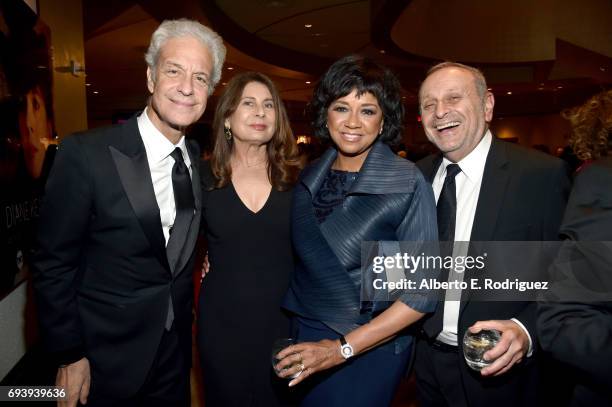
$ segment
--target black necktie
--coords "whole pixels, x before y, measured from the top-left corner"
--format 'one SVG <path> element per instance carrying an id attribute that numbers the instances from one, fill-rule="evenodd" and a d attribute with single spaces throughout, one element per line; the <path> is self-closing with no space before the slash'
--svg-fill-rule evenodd
<path id="1" fill-rule="evenodd" d="M 446 168 L 446 176 L 444 182 L 437 204 L 437 216 L 440 247 L 440 254 L 443 259 L 447 256 L 452 255 L 453 245 L 455 233 L 456 213 L 457 206 L 455 177 L 461 170 L 458 164 L 449 164 Z M 443 320 L 444 302 L 440 301 L 434 314 L 425 321 L 423 327 L 428 337 L 434 339 L 441 331 L 443 327 Z M 438 281 L 448 281 L 449 269 L 443 269 Z M 442 296 L 441 300 L 445 299 Z"/>
<path id="2" fill-rule="evenodd" d="M 195 207 L 191 179 L 189 171 L 184 161 L 181 149 L 177 147 L 170 155 L 175 161 L 173 166 L 171 175 L 176 209 L 176 214 L 174 223 L 170 230 L 171 234 L 166 249 L 168 261 L 173 274 L 179 272 L 175 268 L 185 242 L 189 230 Z M 166 323 L 166 328 L 170 330 L 174 317 L 172 299 L 170 298 L 167 318 Z"/>
<path id="3" fill-rule="evenodd" d="M 454 241 L 455 232 L 456 210 L 457 205 L 456 196 L 456 190 L 455 177 L 461 170 L 458 164 L 449 164 L 446 168 L 446 176 L 444 182 L 437 204 L 437 216 L 439 237 L 439 241 Z"/>

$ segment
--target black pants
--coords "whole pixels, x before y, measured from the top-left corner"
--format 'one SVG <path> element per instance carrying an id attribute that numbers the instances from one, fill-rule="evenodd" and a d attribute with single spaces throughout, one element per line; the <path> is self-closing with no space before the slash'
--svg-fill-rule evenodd
<path id="1" fill-rule="evenodd" d="M 190 364 L 181 349 L 177 333 L 174 324 L 170 331 L 164 331 L 155 359 L 144 383 L 137 395 L 128 399 L 117 399 L 108 394 L 90 394 L 86 407 L 136 407 L 140 406 L 145 407 L 185 407 L 190 406 Z"/>
<path id="2" fill-rule="evenodd" d="M 417 383 L 418 397 L 422 407 L 435 407 L 454 406 L 463 407 L 468 405 L 463 389 L 459 363 L 464 363 L 462 359 L 462 355 L 457 347 L 442 347 L 436 346 L 420 338 L 417 342 L 415 368 Z"/>

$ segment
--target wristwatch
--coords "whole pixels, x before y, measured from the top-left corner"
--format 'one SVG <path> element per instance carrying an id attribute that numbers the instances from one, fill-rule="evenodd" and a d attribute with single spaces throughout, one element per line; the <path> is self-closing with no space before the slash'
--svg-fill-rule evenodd
<path id="1" fill-rule="evenodd" d="M 348 359 L 353 356 L 354 356 L 354 351 L 352 347 L 346 340 L 344 336 L 342 336 L 344 335 L 340 336 L 340 342 L 341 344 L 340 349 L 341 355 L 342 355 L 344 359 Z"/>

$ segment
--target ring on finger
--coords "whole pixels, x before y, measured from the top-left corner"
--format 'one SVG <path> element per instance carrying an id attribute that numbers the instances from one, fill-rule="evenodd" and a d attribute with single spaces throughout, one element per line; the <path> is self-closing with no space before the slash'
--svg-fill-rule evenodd
<path id="1" fill-rule="evenodd" d="M 300 361 L 297 365 L 297 366 L 299 369 L 300 373 L 304 371 L 305 369 L 305 365 Z"/>

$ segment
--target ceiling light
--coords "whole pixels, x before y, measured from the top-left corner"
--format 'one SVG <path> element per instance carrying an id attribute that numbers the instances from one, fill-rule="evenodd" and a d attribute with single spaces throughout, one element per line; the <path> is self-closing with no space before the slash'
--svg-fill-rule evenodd
<path id="1" fill-rule="evenodd" d="M 379 51 L 381 54 L 385 54 L 385 50 L 381 50 Z"/>
<path id="2" fill-rule="evenodd" d="M 311 81 L 305 81 L 306 84 L 311 84 Z"/>
<path id="3" fill-rule="evenodd" d="M 228 84 L 226 82 L 222 82 L 222 85 L 225 86 Z"/>
<path id="4" fill-rule="evenodd" d="M 234 68 L 230 66 L 226 68 L 229 70 L 234 70 Z"/>
<path id="5" fill-rule="evenodd" d="M 488 91 L 492 91 L 492 88 L 487 88 Z"/>
<path id="6" fill-rule="evenodd" d="M 513 92 L 509 91 L 505 93 L 508 95 L 512 95 L 512 93 Z"/>
<path id="7" fill-rule="evenodd" d="M 304 27 L 307 28 L 311 28 L 312 26 L 312 24 L 305 24 Z"/>
<path id="8" fill-rule="evenodd" d="M 605 72 L 606 70 L 606 68 L 604 67 L 600 67 L 600 71 Z"/>
<path id="9" fill-rule="evenodd" d="M 97 91 L 93 91 L 93 94 L 99 94 L 99 92 Z"/>
<path id="10" fill-rule="evenodd" d="M 540 90 L 540 91 L 545 89 L 543 88 L 545 87 L 539 87 L 538 90 Z"/>
<path id="11" fill-rule="evenodd" d="M 564 87 L 562 86 L 557 86 L 558 89 L 562 89 Z"/>
<path id="12" fill-rule="evenodd" d="M 89 87 L 90 85 L 91 87 L 91 83 L 85 83 L 85 86 Z"/>

